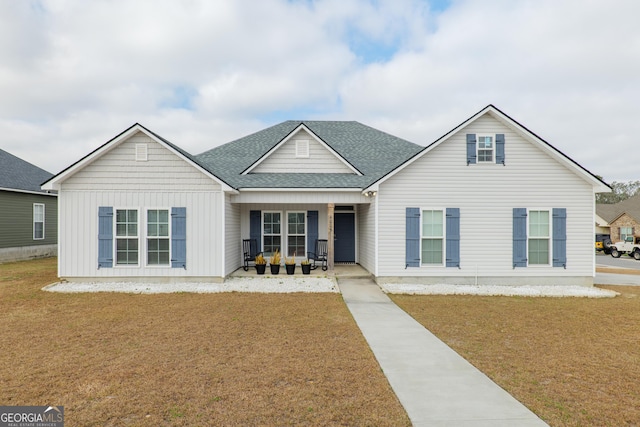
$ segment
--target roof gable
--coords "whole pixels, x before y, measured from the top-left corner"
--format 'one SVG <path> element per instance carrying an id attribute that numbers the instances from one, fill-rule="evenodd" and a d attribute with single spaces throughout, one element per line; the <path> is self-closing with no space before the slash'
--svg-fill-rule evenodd
<path id="1" fill-rule="evenodd" d="M 177 156 L 193 166 L 193 167 L 220 184 L 224 190 L 233 190 L 231 187 L 200 164 L 193 156 L 165 139 L 150 131 L 141 125 L 136 123 L 132 126 L 95 150 L 50 179 L 43 184 L 42 188 L 47 189 L 59 189 L 62 182 L 69 178 L 125 142 L 138 133 L 142 133 Z"/>
<path id="2" fill-rule="evenodd" d="M 52 174 L 36 166 L 5 151 L 0 149 L 0 188 L 8 190 L 15 190 L 23 192 L 35 192 L 42 193 L 41 184 L 53 176 Z"/>
<path id="3" fill-rule="evenodd" d="M 289 172 L 300 173 L 344 173 L 362 175 L 361 173 L 321 139 L 308 129 L 304 124 L 300 125 L 242 173 L 285 173 Z"/>
<path id="4" fill-rule="evenodd" d="M 426 147 L 419 153 L 369 187 L 373 188 L 406 167 L 418 159 L 426 155 L 441 145 L 447 143 L 451 137 L 464 128 L 472 124 L 482 117 L 488 115 L 495 119 L 499 122 L 511 129 L 524 139 L 553 158 L 565 167 L 593 186 L 595 192 L 608 192 L 612 190 L 607 184 L 556 148 L 491 104 L 466 120 Z"/>

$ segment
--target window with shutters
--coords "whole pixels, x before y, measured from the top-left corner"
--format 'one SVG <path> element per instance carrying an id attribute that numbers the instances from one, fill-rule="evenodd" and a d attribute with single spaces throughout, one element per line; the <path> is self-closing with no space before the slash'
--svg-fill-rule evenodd
<path id="1" fill-rule="evenodd" d="M 282 241 L 282 212 L 263 212 L 263 250 L 264 256 L 271 256 L 275 251 L 277 249 L 281 251 Z"/>
<path id="2" fill-rule="evenodd" d="M 287 212 L 287 256 L 290 257 L 296 256 L 301 257 L 306 257 L 306 248 L 305 244 L 306 238 L 306 228 L 305 224 L 306 212 Z"/>
<path id="3" fill-rule="evenodd" d="M 116 265 L 138 265 L 139 259 L 138 218 L 138 211 L 135 209 L 117 209 L 115 217 L 116 225 L 116 231 L 115 235 L 116 245 Z"/>
<path id="4" fill-rule="evenodd" d="M 478 163 L 494 163 L 494 147 L 495 149 L 494 140 L 494 135 L 478 135 L 477 140 L 477 159 Z"/>
<path id="5" fill-rule="evenodd" d="M 421 261 L 422 265 L 443 265 L 444 242 L 445 236 L 444 219 L 443 210 L 422 210 L 421 227 Z"/>
<path id="6" fill-rule="evenodd" d="M 529 265 L 550 265 L 550 212 L 547 210 L 529 210 L 528 215 L 529 222 L 528 229 L 528 259 Z"/>
<path id="7" fill-rule="evenodd" d="M 170 233 L 169 210 L 165 209 L 151 209 L 147 211 L 147 265 L 160 265 L 165 266 L 170 264 Z"/>

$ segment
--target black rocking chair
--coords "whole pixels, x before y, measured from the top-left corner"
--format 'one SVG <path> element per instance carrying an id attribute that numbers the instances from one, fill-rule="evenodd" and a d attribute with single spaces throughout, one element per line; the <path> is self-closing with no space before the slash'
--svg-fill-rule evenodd
<path id="1" fill-rule="evenodd" d="M 315 252 L 307 252 L 307 258 L 314 261 L 313 262 L 310 269 L 315 269 L 319 266 L 315 263 L 320 263 L 323 271 L 326 271 L 328 268 L 327 261 L 328 241 L 325 239 L 317 239 L 315 243 Z"/>
<path id="2" fill-rule="evenodd" d="M 256 239 L 243 239 L 243 267 L 244 271 L 249 271 L 249 262 L 255 262 L 255 259 L 258 254 L 257 247 L 257 243 Z"/>

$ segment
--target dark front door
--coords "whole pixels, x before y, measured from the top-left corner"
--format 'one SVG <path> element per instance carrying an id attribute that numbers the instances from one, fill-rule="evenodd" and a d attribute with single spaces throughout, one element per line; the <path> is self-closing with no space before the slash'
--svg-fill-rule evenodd
<path id="1" fill-rule="evenodd" d="M 355 213 L 340 213 L 336 212 L 334 217 L 335 223 L 334 256 L 334 262 L 339 263 L 351 263 L 355 262 Z"/>

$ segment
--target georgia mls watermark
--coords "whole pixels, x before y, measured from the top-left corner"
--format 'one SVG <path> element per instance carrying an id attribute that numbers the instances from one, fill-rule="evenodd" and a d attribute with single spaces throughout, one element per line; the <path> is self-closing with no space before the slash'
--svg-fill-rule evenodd
<path id="1" fill-rule="evenodd" d="M 0 406 L 0 427 L 64 427 L 64 406 Z"/>

